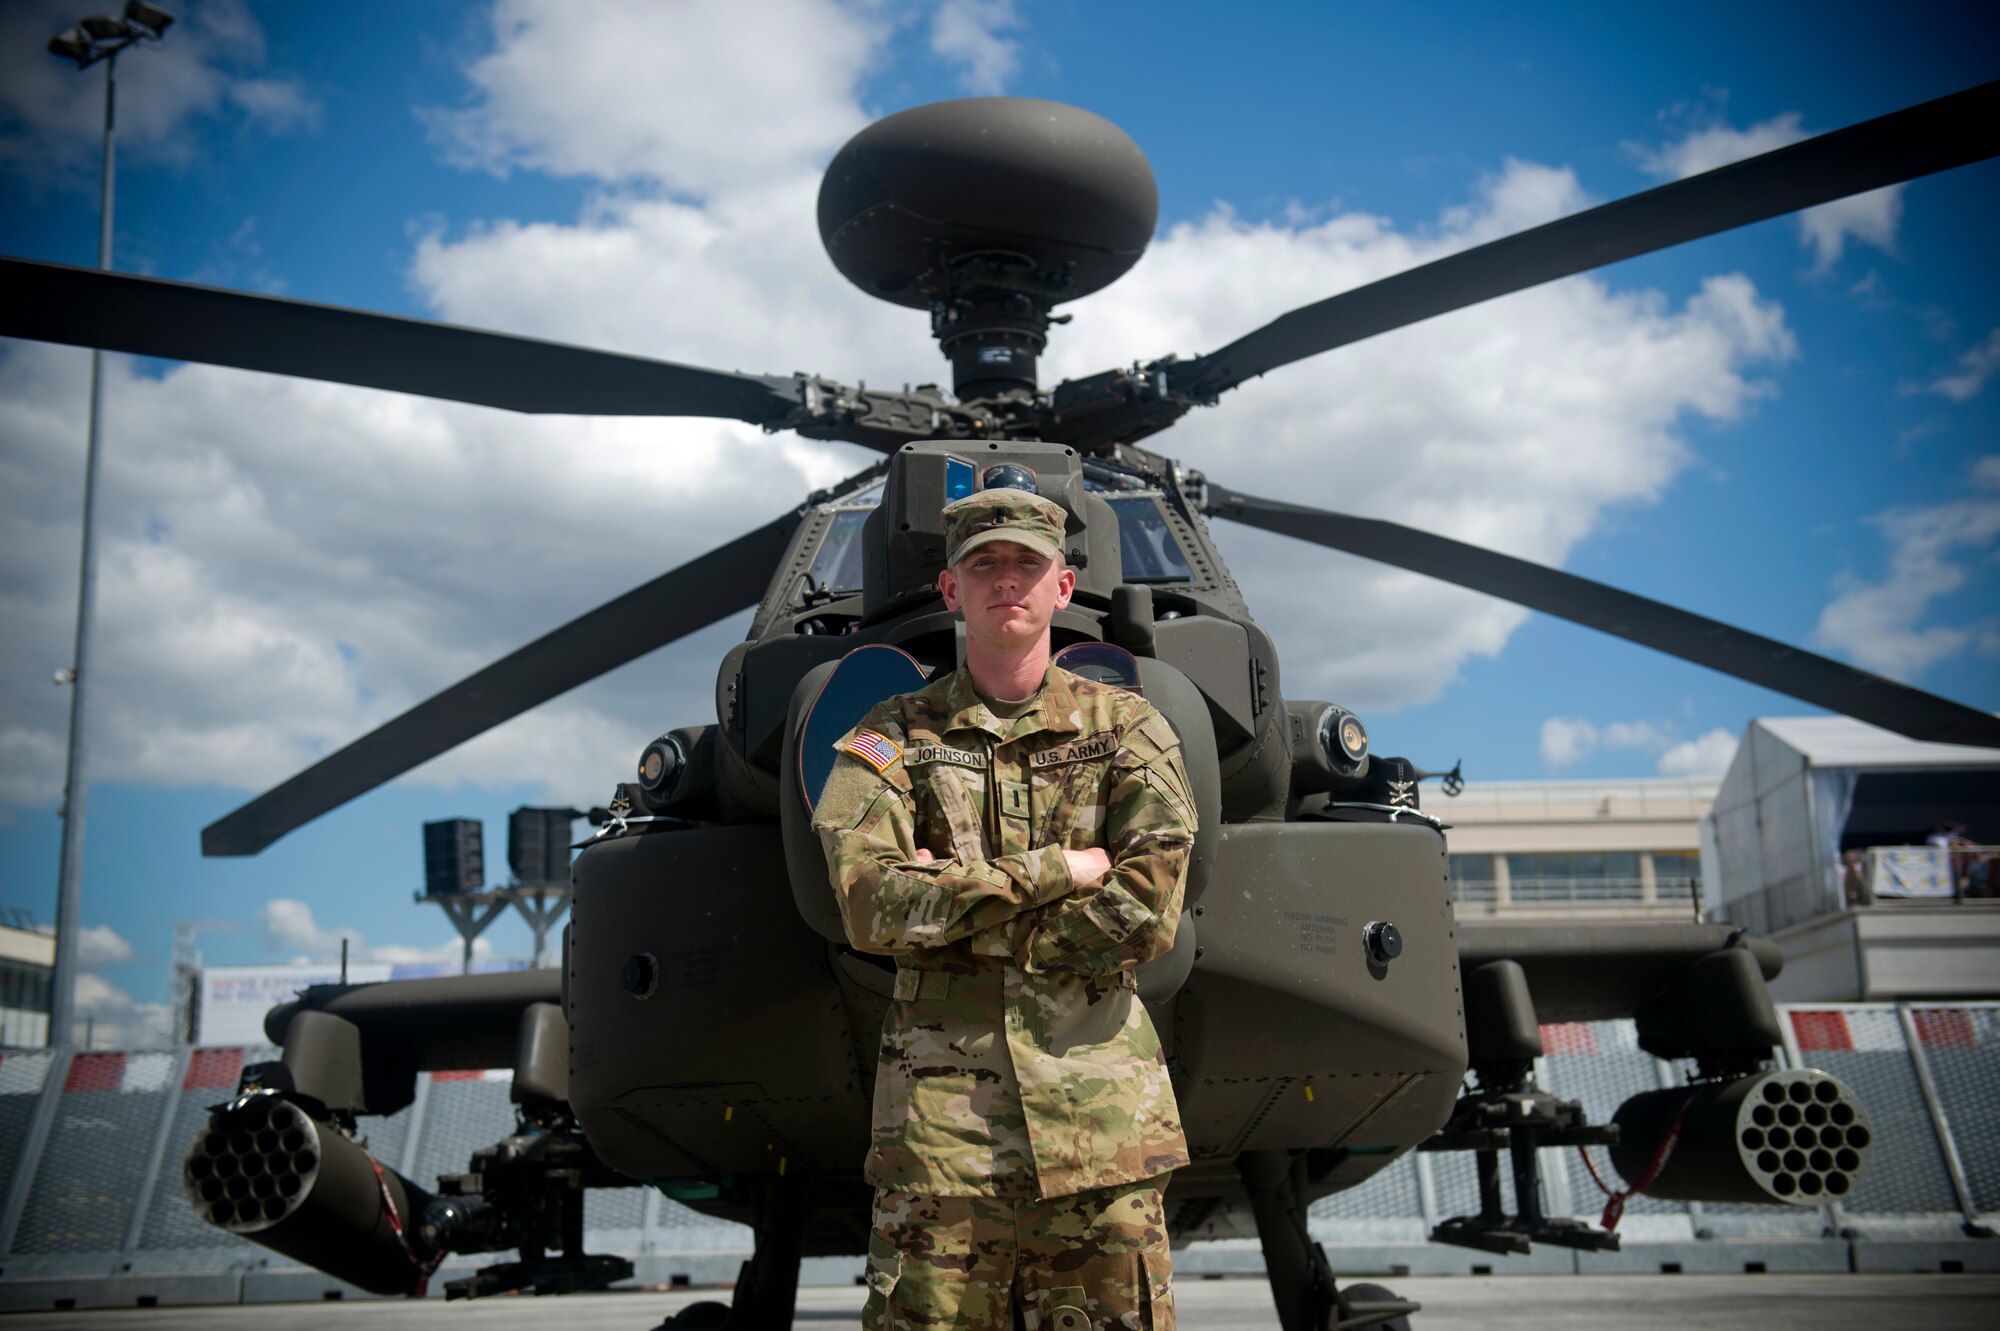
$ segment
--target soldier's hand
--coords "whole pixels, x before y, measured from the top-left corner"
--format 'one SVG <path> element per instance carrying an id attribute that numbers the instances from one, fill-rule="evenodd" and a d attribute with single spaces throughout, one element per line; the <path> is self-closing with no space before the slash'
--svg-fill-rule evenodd
<path id="1" fill-rule="evenodd" d="M 922 864 L 928 864 L 933 863 L 935 858 L 931 852 L 926 849 L 920 848 L 915 853 L 915 863 Z"/>
<path id="2" fill-rule="evenodd" d="M 1108 873 L 1111 866 L 1110 858 L 1104 849 L 1094 847 L 1082 851 L 1068 850 L 1063 851 L 1073 883 L 1079 887 L 1092 885 Z"/>

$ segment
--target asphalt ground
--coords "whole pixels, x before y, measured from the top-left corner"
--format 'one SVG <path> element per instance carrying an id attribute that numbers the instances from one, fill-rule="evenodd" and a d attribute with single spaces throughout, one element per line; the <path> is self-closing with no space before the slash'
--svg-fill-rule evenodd
<path id="1" fill-rule="evenodd" d="M 1859 1331 L 2000 1328 L 2000 1275 L 1770 1275 L 1554 1276 L 1404 1278 L 1389 1282 L 1396 1293 L 1425 1305 L 1413 1324 L 1417 1331 L 1547 1331 L 1551 1328 L 1616 1328 L 1620 1331 L 1666 1331 L 1694 1327 Z M 711 1292 L 616 1292 L 540 1300 L 526 1296 L 458 1303 L 381 1301 L 19 1313 L 4 1318 L 7 1331 L 130 1327 L 161 1331 L 351 1331 L 406 1327 L 443 1331 L 647 1331 L 673 1310 L 716 1295 Z M 1176 1290 L 1179 1324 L 1188 1331 L 1266 1331 L 1276 1325 L 1268 1289 L 1260 1279 L 1182 1280 Z M 863 1297 L 858 1288 L 803 1288 L 795 1328 L 801 1331 L 854 1323 Z"/>

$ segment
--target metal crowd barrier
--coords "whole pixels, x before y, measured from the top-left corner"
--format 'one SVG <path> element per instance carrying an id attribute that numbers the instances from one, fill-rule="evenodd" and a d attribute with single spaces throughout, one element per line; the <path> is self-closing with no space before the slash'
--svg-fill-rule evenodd
<path id="1" fill-rule="evenodd" d="M 1666 1203 L 1639 1196 L 1626 1210 L 1623 1255 L 1540 1250 L 1525 1259 L 1493 1256 L 1424 1241 L 1438 1221 L 1478 1209 L 1470 1159 L 1412 1152 L 1363 1186 L 1315 1204 L 1310 1225 L 1342 1273 L 1638 1269 L 1651 1270 L 2000 1268 L 2000 1240 L 1985 1237 L 2000 1196 L 2000 1002 L 1948 1006 L 1794 1005 L 1784 1008 L 1787 1065 L 1820 1067 L 1852 1085 L 1875 1121 L 1876 1159 L 1857 1189 L 1837 1204 L 1810 1209 Z M 359 1292 L 197 1220 L 181 1194 L 181 1157 L 210 1108 L 232 1092 L 243 1064 L 277 1056 L 276 1049 L 255 1047 L 132 1052 L 0 1051 L 0 1309 L 361 1297 Z M 731 1280 L 750 1247 L 747 1229 L 707 1219 L 647 1189 L 595 1190 L 587 1199 L 588 1248 L 631 1257 L 644 1284 Z M 473 1149 L 500 1138 L 513 1123 L 505 1072 L 420 1075 L 415 1102 L 395 1116 L 362 1120 L 371 1152 L 421 1183 L 464 1168 Z M 1626 1021 L 1545 1026 L 1541 1084 L 1604 1122 L 1630 1094 L 1680 1082 L 1688 1070 L 1644 1055 Z M 1574 1149 L 1544 1151 L 1541 1183 L 1548 1212 L 1595 1221 L 1603 1202 Z M 1195 1243 L 1176 1257 L 1188 1272 L 1260 1269 L 1254 1238 Z M 859 1268 L 853 1261 L 816 1259 L 806 1278 L 846 1283 Z M 500 1259 L 487 1254 L 447 1265 L 446 1273 Z M 1598 1169 L 1614 1178 L 1600 1148 Z"/>
<path id="2" fill-rule="evenodd" d="M 1538 1249 L 1526 1258 L 1498 1257 L 1440 1245 L 1408 1247 L 1443 1219 L 1478 1212 L 1477 1188 L 1469 1156 L 1411 1153 L 1359 1188 L 1320 1201 L 1310 1212 L 1313 1235 L 1329 1246 L 1336 1270 L 1375 1269 L 1431 1274 L 1523 1270 L 1846 1270 L 1860 1265 L 1875 1269 L 2000 1269 L 2000 1241 L 1991 1237 L 2000 1207 L 2000 1002 L 1933 1006 L 1885 1004 L 1780 1005 L 1787 1040 L 1780 1059 L 1786 1067 L 1818 1067 L 1846 1081 L 1866 1105 L 1876 1131 L 1873 1163 L 1852 1195 L 1816 1209 L 1668 1202 L 1638 1196 L 1627 1205 L 1620 1228 L 1626 1251 L 1600 1254 Z M 1635 1093 L 1684 1083 L 1692 1065 L 1660 1061 L 1640 1051 L 1630 1021 L 1545 1025 L 1537 1079 L 1556 1096 L 1581 1101 L 1593 1122 L 1607 1122 L 1620 1104 Z M 1596 1223 L 1605 1200 L 1574 1148 L 1546 1148 L 1539 1154 L 1544 1203 L 1549 1213 Z M 1615 1184 L 1607 1152 L 1593 1148 L 1598 1171 Z"/>

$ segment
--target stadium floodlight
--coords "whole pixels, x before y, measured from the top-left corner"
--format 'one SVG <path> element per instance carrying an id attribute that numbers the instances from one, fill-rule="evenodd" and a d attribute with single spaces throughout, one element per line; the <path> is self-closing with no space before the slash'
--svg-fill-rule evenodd
<path id="1" fill-rule="evenodd" d="M 90 41 L 79 26 L 60 33 L 49 41 L 48 50 L 53 54 L 76 61 L 81 68 L 87 63 L 91 53 Z"/>
<path id="2" fill-rule="evenodd" d="M 51 53 L 74 61 L 80 69 L 113 57 L 134 43 L 157 43 L 165 31 L 176 20 L 169 12 L 139 0 L 128 0 L 121 18 L 95 15 L 82 19 L 78 26 L 68 29 L 51 39 L 47 47 Z"/>
<path id="3" fill-rule="evenodd" d="M 74 1041 L 82 855 L 87 802 L 87 698 L 92 681 L 86 668 L 96 595 L 96 553 L 93 539 L 103 393 L 102 352 L 93 349 L 82 510 L 78 613 L 73 660 L 55 674 L 71 691 L 55 924 L 56 942 L 52 976 L 48 1043 L 59 1048 Z M 80 71 L 102 61 L 106 70 L 98 268 L 109 270 L 112 258 L 115 151 L 116 56 L 134 43 L 155 44 L 174 18 L 163 10 L 132 0 L 121 19 L 93 15 L 50 40 L 49 52 L 74 61 Z"/>
<path id="4" fill-rule="evenodd" d="M 159 37 L 174 21 L 174 17 L 164 10 L 138 0 L 129 0 L 124 10 L 127 24 L 144 29 L 153 38 Z"/>

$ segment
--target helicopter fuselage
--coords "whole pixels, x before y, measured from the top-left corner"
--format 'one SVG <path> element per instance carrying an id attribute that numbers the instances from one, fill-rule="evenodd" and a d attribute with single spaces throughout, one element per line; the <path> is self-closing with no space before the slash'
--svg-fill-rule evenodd
<path id="1" fill-rule="evenodd" d="M 565 973 L 571 1031 L 570 1102 L 593 1145 L 614 1168 L 725 1215 L 742 1206 L 721 1181 L 783 1167 L 850 1190 L 858 1220 L 878 1036 L 894 980 L 893 966 L 845 945 L 822 861 L 785 802 L 798 798 L 787 768 L 799 692 L 854 646 L 889 642 L 934 671 L 954 669 L 963 655 L 955 620 L 937 599 L 938 508 L 997 464 L 1024 467 L 1068 510 L 1078 595 L 1053 626 L 1054 645 L 1109 640 L 1143 653 L 1148 692 L 1176 724 L 1210 807 L 1176 950 L 1142 971 L 1141 988 L 1165 1047 L 1195 1163 L 1178 1173 L 1169 1198 L 1178 1229 L 1214 1231 L 1241 1192 L 1236 1159 L 1243 1151 L 1312 1149 L 1315 1193 L 1354 1186 L 1430 1135 L 1450 1112 L 1467 1060 L 1442 830 L 1415 811 L 1395 821 L 1335 822 L 1294 814 L 1334 784 L 1328 763 L 1297 765 L 1273 647 L 1242 604 L 1190 496 L 1200 482 L 1143 453 L 1090 462 L 1060 444 L 918 444 L 807 508 L 748 637 L 722 663 L 714 732 L 682 730 L 667 778 L 626 790 L 633 807 L 621 830 L 586 849 L 576 863 Z M 1370 955 L 1363 933 L 1392 922 L 1404 944 L 1392 961 Z"/>

